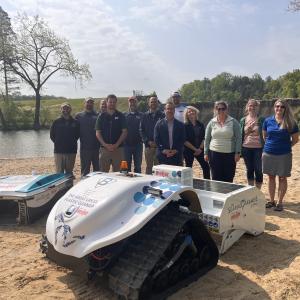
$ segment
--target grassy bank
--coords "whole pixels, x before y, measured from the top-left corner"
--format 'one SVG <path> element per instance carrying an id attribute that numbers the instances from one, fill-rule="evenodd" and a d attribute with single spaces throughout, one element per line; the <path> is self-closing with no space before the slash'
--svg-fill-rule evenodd
<path id="1" fill-rule="evenodd" d="M 7 125 L 7 129 L 16 130 L 31 129 L 33 124 L 35 105 L 35 100 L 22 100 L 20 101 L 12 101 L 7 104 L 1 103 L 0 107 L 4 115 Z M 71 104 L 72 108 L 72 114 L 73 116 L 78 112 L 82 111 L 84 106 L 84 98 L 70 99 L 59 99 L 42 99 L 41 104 L 40 121 L 42 128 L 49 128 L 54 120 L 60 115 L 60 106 L 63 102 L 67 102 Z M 127 109 L 127 97 L 119 97 L 117 106 L 119 111 L 125 112 Z M 99 109 L 99 98 L 96 98 L 95 105 L 95 110 L 98 111 Z M 0 129 L 3 129 L 1 122 L 0 123 Z"/>

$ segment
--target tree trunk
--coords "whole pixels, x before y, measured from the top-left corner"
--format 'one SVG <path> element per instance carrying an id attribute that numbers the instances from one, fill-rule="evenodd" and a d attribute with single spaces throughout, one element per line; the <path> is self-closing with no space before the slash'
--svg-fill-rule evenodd
<path id="1" fill-rule="evenodd" d="M 3 67 L 4 71 L 4 75 L 5 87 L 5 93 L 6 97 L 5 97 L 6 99 L 4 100 L 8 101 L 8 93 L 9 95 L 8 88 L 8 84 L 7 69 L 7 65 L 5 61 L 4 62 Z"/>
<path id="2" fill-rule="evenodd" d="M 39 90 L 35 90 L 36 96 L 35 112 L 33 128 L 35 130 L 39 130 L 41 126 L 40 125 L 40 106 L 41 98 Z"/>
<path id="3" fill-rule="evenodd" d="M 6 130 L 7 128 L 7 126 L 5 118 L 1 109 L 0 107 L 0 120 L 2 124 L 3 130 Z"/>

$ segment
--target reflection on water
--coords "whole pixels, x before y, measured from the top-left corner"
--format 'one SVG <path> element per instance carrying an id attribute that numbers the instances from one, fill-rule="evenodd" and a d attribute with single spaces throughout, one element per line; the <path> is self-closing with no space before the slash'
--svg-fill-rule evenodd
<path id="1" fill-rule="evenodd" d="M 17 158 L 40 157 L 49 157 L 53 156 L 53 144 L 49 136 L 49 130 L 41 130 L 39 131 L 28 130 L 24 131 L 12 131 L 4 132 L 0 131 L 0 158 Z"/>

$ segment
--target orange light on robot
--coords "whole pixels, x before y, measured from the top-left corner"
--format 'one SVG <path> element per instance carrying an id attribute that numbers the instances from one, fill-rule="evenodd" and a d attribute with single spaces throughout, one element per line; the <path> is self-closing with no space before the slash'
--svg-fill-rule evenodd
<path id="1" fill-rule="evenodd" d="M 128 165 L 127 161 L 123 160 L 122 159 L 120 166 L 120 172 L 124 173 L 122 172 L 128 172 Z"/>

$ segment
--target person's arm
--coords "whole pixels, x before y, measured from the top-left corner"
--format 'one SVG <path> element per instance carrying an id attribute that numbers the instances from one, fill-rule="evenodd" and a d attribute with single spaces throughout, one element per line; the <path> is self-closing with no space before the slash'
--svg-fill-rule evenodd
<path id="1" fill-rule="evenodd" d="M 56 122 L 54 121 L 51 126 L 50 131 L 50 138 L 54 144 L 55 140 L 55 126 Z"/>
<path id="2" fill-rule="evenodd" d="M 235 141 L 234 139 L 235 146 L 234 144 L 234 151 L 235 153 L 240 155 L 242 142 L 241 128 L 240 125 L 237 120 L 234 119 L 233 121 L 234 137 Z"/>
<path id="3" fill-rule="evenodd" d="M 121 145 L 126 138 L 127 136 L 127 128 L 123 128 L 122 131 L 122 132 L 119 138 L 115 144 L 114 143 L 114 148 L 117 149 L 120 145 L 120 143 Z"/>
<path id="4" fill-rule="evenodd" d="M 145 126 L 146 124 L 145 125 L 146 119 L 146 114 L 145 114 L 142 119 L 140 123 L 140 127 L 139 128 L 140 135 L 144 144 L 147 145 L 148 143 L 148 138 L 146 134 Z"/>
<path id="5" fill-rule="evenodd" d="M 189 141 L 185 141 L 184 145 L 193 151 L 196 151 L 198 149 L 196 147 L 192 145 Z"/>
<path id="6" fill-rule="evenodd" d="M 267 135 L 267 131 L 263 130 L 262 129 L 262 134 L 264 141 L 266 141 Z"/>
<path id="7" fill-rule="evenodd" d="M 107 149 L 108 149 L 108 144 L 106 144 L 103 138 L 100 130 L 96 130 L 96 137 L 98 141 L 99 141 L 101 145 Z"/>
<path id="8" fill-rule="evenodd" d="M 209 149 L 210 144 L 211 140 L 212 122 L 211 124 L 212 121 L 210 121 L 207 126 L 205 132 L 204 149 L 204 155 L 208 155 Z"/>
<path id="9" fill-rule="evenodd" d="M 297 132 L 291 135 L 291 146 L 294 146 L 299 140 L 299 132 Z"/>
<path id="10" fill-rule="evenodd" d="M 160 121 L 158 121 L 155 126 L 154 129 L 154 141 L 156 144 L 158 148 L 162 153 L 164 149 L 163 150 L 160 140 L 161 140 L 160 133 L 161 135 L 161 130 Z"/>

